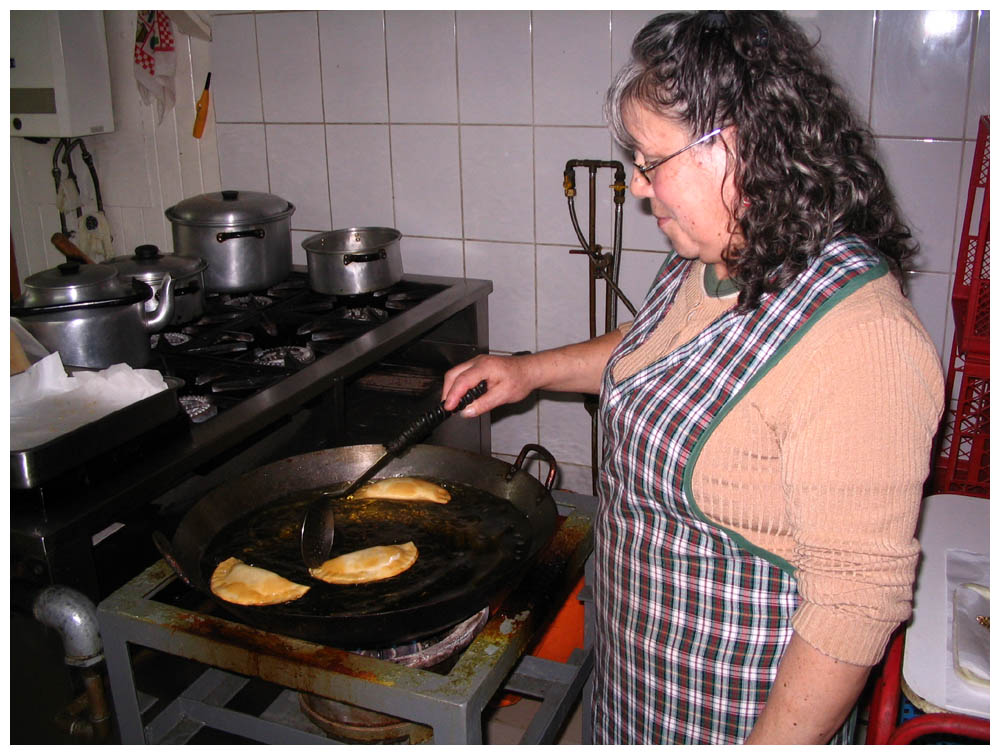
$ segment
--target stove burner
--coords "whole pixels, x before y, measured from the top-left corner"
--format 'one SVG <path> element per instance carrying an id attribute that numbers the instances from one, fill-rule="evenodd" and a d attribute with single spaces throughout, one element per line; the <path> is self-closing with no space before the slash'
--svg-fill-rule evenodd
<path id="1" fill-rule="evenodd" d="M 274 321 L 262 313 L 258 325 L 269 337 L 274 338 L 278 337 L 278 328 Z"/>
<path id="2" fill-rule="evenodd" d="M 467 646 L 476 634 L 485 624 L 489 617 L 489 608 L 484 608 L 471 617 L 448 629 L 426 638 L 390 648 L 367 650 L 362 649 L 351 651 L 357 654 L 389 661 L 416 668 L 429 668 L 450 657 Z"/>
<path id="3" fill-rule="evenodd" d="M 191 354 L 202 354 L 223 355 L 241 353 L 249 350 L 249 346 L 246 342 L 232 341 L 223 341 L 218 343 L 188 349 L 186 353 Z"/>
<path id="4" fill-rule="evenodd" d="M 200 387 L 211 383 L 226 377 L 230 374 L 229 370 L 223 369 L 213 371 L 199 374 L 194 378 L 194 385 Z"/>
<path id="5" fill-rule="evenodd" d="M 317 726 L 329 735 L 343 741 L 373 743 L 389 743 L 408 740 L 414 744 L 428 738 L 432 732 L 426 727 L 397 717 L 311 694 L 299 693 L 300 710 Z M 450 661 L 456 660 L 486 623 L 489 617 L 489 609 L 484 607 L 481 611 L 455 626 L 431 637 L 396 647 L 378 650 L 354 650 L 357 654 L 389 661 L 413 668 L 447 671 L 444 667 Z"/>
<path id="6" fill-rule="evenodd" d="M 378 323 L 385 322 L 389 316 L 387 311 L 383 308 L 379 308 L 374 306 L 367 305 L 356 307 L 347 307 L 336 311 L 334 315 L 345 320 L 360 322 Z"/>
<path id="7" fill-rule="evenodd" d="M 301 278 L 289 278 L 267 289 L 267 295 L 272 296 L 277 298 L 286 297 L 306 288 L 306 280 Z"/>
<path id="8" fill-rule="evenodd" d="M 177 399 L 183 409 L 193 423 L 201 423 L 217 415 L 218 410 L 215 404 L 209 398 L 202 396 L 181 396 Z"/>
<path id="9" fill-rule="evenodd" d="M 331 312 L 334 308 L 336 304 L 336 298 L 331 296 L 329 298 L 301 304 L 296 307 L 297 311 L 311 314 Z"/>
<path id="10" fill-rule="evenodd" d="M 239 313 L 218 313 L 220 314 L 205 315 L 193 324 L 197 326 L 216 325 L 230 322 L 244 316 Z M 184 332 L 189 332 L 186 327 Z"/>
<path id="11" fill-rule="evenodd" d="M 263 309 L 273 305 L 273 299 L 268 297 L 255 294 L 250 294 L 243 296 L 235 297 L 223 296 L 223 303 L 229 306 L 244 309 Z"/>
<path id="12" fill-rule="evenodd" d="M 307 346 L 285 346 L 256 351 L 253 362 L 257 365 L 275 367 L 295 367 L 308 365 L 315 361 L 316 356 L 312 348 Z"/>
<path id="13" fill-rule="evenodd" d="M 404 292 L 390 293 L 387 297 L 383 306 L 388 310 L 401 311 L 409 309 L 425 299 L 426 295 L 422 293 L 414 291 L 402 291 Z"/>
<path id="14" fill-rule="evenodd" d="M 224 331 L 218 340 L 221 342 L 236 342 L 251 343 L 255 341 L 255 338 L 253 334 L 245 332 L 233 331 Z"/>
<path id="15" fill-rule="evenodd" d="M 167 342 L 170 346 L 177 346 L 185 344 L 191 340 L 191 336 L 183 333 L 170 332 L 152 334 L 150 338 L 151 348 L 156 348 L 161 338 Z"/>
<path id="16" fill-rule="evenodd" d="M 357 333 L 356 329 L 343 325 L 339 327 L 326 328 L 322 330 L 310 331 L 310 340 L 313 342 L 331 342 L 348 340 L 354 337 Z"/>
<path id="17" fill-rule="evenodd" d="M 228 380 L 220 380 L 211 384 L 211 393 L 223 393 L 253 390 L 269 385 L 275 381 L 274 376 L 266 375 L 257 375 L 259 376 L 239 377 Z"/>

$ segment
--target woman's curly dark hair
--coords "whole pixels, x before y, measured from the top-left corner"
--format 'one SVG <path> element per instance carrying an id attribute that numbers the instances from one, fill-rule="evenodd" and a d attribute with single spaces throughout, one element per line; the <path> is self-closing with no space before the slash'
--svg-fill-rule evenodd
<path id="1" fill-rule="evenodd" d="M 739 308 L 756 308 L 763 294 L 782 290 L 833 238 L 854 234 L 884 255 L 898 275 L 917 247 L 907 226 L 902 223 L 884 171 L 876 159 L 872 134 L 854 114 L 841 88 L 833 81 L 809 40 L 794 22 L 777 12 L 712 12 L 664 14 L 652 20 L 637 35 L 632 46 L 632 61 L 621 70 L 607 94 L 605 112 L 616 140 L 626 149 L 635 150 L 636 143 L 623 124 L 623 109 L 636 103 L 685 125 L 694 137 L 728 125 L 736 126 L 737 144 L 730 156 L 740 212 L 735 215 L 746 246 L 726 251 L 725 260 L 740 293 Z"/>

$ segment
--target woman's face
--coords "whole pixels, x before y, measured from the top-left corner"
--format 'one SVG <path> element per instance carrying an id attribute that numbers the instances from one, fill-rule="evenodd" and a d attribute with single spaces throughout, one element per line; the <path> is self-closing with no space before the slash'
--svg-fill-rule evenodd
<path id="1" fill-rule="evenodd" d="M 638 198 L 648 198 L 659 227 L 669 238 L 674 249 L 684 258 L 701 260 L 707 264 L 714 264 L 720 276 L 727 276 L 722 253 L 733 244 L 738 246 L 739 232 L 731 212 L 736 196 L 731 171 L 727 170 L 727 155 L 722 139 L 732 143 L 734 131 L 730 126 L 709 142 L 693 147 L 660 165 L 648 173 L 649 181 L 637 170 L 633 171 L 629 189 Z M 624 123 L 638 145 L 634 157 L 636 163 L 643 164 L 672 154 L 692 143 L 702 135 L 689 133 L 676 122 L 659 115 L 640 105 L 634 104 L 625 109 Z"/>

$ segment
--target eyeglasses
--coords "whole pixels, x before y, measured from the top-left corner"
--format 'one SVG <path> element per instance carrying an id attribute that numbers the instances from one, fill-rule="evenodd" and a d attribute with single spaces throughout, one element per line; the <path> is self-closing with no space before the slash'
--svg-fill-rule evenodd
<path id="1" fill-rule="evenodd" d="M 635 168 L 651 185 L 652 181 L 650 174 L 654 169 L 686 151 L 694 147 L 707 141 L 720 133 L 724 129 L 720 127 L 706 134 L 695 141 L 675 152 L 665 157 L 661 158 L 642 164 L 635 163 Z"/>

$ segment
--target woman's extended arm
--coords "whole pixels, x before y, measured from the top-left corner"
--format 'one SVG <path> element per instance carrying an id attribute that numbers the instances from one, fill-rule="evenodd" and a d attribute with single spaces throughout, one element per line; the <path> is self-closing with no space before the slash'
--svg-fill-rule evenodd
<path id="1" fill-rule="evenodd" d="M 765 707 L 745 743 L 750 744 L 826 744 L 837 732 L 859 697 L 871 669 L 842 662 L 825 655 L 794 633 L 783 655 Z"/>
<path id="2" fill-rule="evenodd" d="M 442 395 L 446 409 L 454 409 L 463 394 L 484 379 L 487 383 L 487 393 L 463 410 L 463 416 L 474 417 L 501 405 L 519 401 L 535 389 L 598 394 L 604 367 L 622 337 L 622 330 L 616 330 L 591 340 L 523 356 L 499 356 L 483 355 L 456 366 L 446 373 Z"/>

